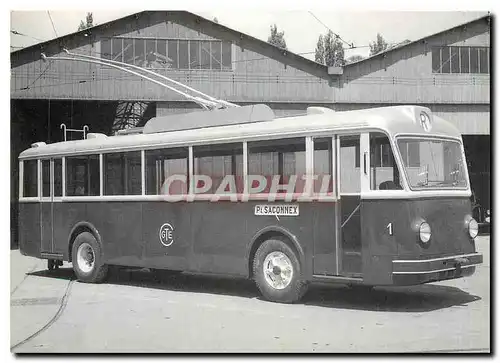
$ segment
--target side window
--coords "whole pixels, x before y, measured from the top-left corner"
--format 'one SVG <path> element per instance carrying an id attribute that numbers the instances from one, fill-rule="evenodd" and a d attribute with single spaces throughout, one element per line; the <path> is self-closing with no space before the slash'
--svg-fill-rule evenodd
<path id="1" fill-rule="evenodd" d="M 41 161 L 42 167 L 42 197 L 50 197 L 50 160 L 46 159 Z"/>
<path id="2" fill-rule="evenodd" d="M 38 188 L 37 183 L 38 179 L 37 174 L 37 160 L 24 160 L 23 163 L 23 197 L 38 197 Z"/>
<path id="3" fill-rule="evenodd" d="M 189 184 L 188 179 L 188 148 L 171 148 L 169 149 L 146 150 L 145 155 L 146 167 L 145 165 L 146 191 L 146 195 L 184 195 L 188 193 L 188 188 Z"/>
<path id="4" fill-rule="evenodd" d="M 132 152 L 103 154 L 104 188 L 104 195 L 138 195 L 142 194 L 141 161 L 141 155 L 140 151 L 136 151 Z"/>
<path id="5" fill-rule="evenodd" d="M 231 144 L 207 145 L 193 148 L 194 165 L 195 185 L 196 191 L 201 194 L 226 194 L 243 193 L 244 189 L 243 174 L 243 143 L 233 143 Z M 204 184 L 209 183 L 209 185 Z"/>
<path id="6" fill-rule="evenodd" d="M 314 139 L 314 156 L 313 154 L 314 166 L 313 175 L 318 177 L 313 183 L 314 185 L 314 193 L 324 194 L 333 192 L 333 181 L 332 164 L 333 160 L 332 145 L 332 137 L 328 138 L 322 138 Z"/>
<path id="7" fill-rule="evenodd" d="M 373 190 L 401 189 L 399 173 L 397 166 L 395 162 L 393 152 L 388 138 L 385 134 L 379 133 L 370 133 L 370 189 Z"/>
<path id="8" fill-rule="evenodd" d="M 62 195 L 62 159 L 54 159 L 54 197 L 61 197 Z"/>
<path id="9" fill-rule="evenodd" d="M 361 189 L 360 182 L 359 156 L 360 144 L 360 135 L 349 136 L 340 136 L 340 193 L 360 193 Z"/>
<path id="10" fill-rule="evenodd" d="M 66 196 L 98 196 L 100 193 L 100 184 L 99 161 L 98 155 L 85 155 L 81 156 L 72 156 L 66 158 Z"/>
<path id="11" fill-rule="evenodd" d="M 306 173 L 305 138 L 295 138 L 291 139 L 286 139 L 252 142 L 248 142 L 248 172 L 249 176 L 263 176 L 266 182 L 260 193 L 270 193 L 272 184 L 274 177 L 279 178 L 279 183 L 280 187 L 275 191 L 278 193 L 284 193 L 288 192 L 301 193 L 304 191 L 305 181 L 303 177 Z M 249 188 L 250 192 L 258 187 L 259 181 L 252 179 Z"/>

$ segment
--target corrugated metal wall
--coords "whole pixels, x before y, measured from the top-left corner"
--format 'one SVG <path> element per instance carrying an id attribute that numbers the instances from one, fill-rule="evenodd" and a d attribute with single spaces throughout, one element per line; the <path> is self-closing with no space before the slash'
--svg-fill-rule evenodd
<path id="1" fill-rule="evenodd" d="M 86 63 L 66 61 L 43 62 L 40 58 L 40 49 L 29 52 L 17 52 L 12 57 L 11 98 L 121 100 L 173 101 L 184 100 L 184 97 L 136 76 L 117 70 Z M 232 70 L 194 70 L 158 69 L 160 73 L 213 96 L 232 101 L 253 102 L 271 101 L 318 102 L 331 102 L 331 90 L 326 79 L 318 77 L 265 56 L 260 53 L 238 46 L 233 41 L 232 54 Z M 154 38 L 173 39 L 208 40 L 219 39 L 228 40 L 228 34 L 214 28 L 209 29 L 211 34 L 215 33 L 217 37 L 209 36 L 203 33 L 203 28 L 198 31 L 174 22 L 162 11 L 149 16 L 142 16 L 138 20 L 115 26 L 82 40 L 81 36 L 65 41 L 64 45 L 73 52 L 98 56 L 101 52 L 101 39 L 112 37 Z M 60 44 L 51 44 L 45 51 L 49 55 L 65 56 L 59 49 Z M 252 44 L 255 49 L 259 49 L 259 44 Z"/>

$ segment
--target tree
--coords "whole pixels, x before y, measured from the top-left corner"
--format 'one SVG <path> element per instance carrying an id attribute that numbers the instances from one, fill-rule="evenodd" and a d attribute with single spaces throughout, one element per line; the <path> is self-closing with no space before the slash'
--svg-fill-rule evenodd
<path id="1" fill-rule="evenodd" d="M 370 56 L 372 56 L 384 51 L 388 48 L 388 44 L 384 39 L 381 34 L 377 33 L 377 37 L 376 41 L 370 43 Z"/>
<path id="2" fill-rule="evenodd" d="M 320 35 L 316 46 L 315 55 L 315 60 L 316 62 L 321 64 L 325 64 L 324 55 L 324 44 L 323 35 Z"/>
<path id="3" fill-rule="evenodd" d="M 95 26 L 93 23 L 93 13 L 91 12 L 87 12 L 86 18 L 86 22 L 81 21 L 79 27 L 78 26 L 78 31 L 79 31 Z"/>
<path id="4" fill-rule="evenodd" d="M 269 37 L 268 38 L 268 43 L 283 49 L 287 49 L 286 40 L 285 42 L 284 35 L 284 31 L 280 32 L 278 32 L 276 24 L 270 26 L 271 33 Z"/>
<path id="5" fill-rule="evenodd" d="M 348 57 L 346 60 L 346 64 L 350 64 L 356 62 L 357 62 L 364 59 L 364 57 L 360 55 L 355 55 Z"/>
<path id="6" fill-rule="evenodd" d="M 315 54 L 315 61 L 329 66 L 333 66 L 340 67 L 345 65 L 344 52 L 343 48 L 342 43 L 337 35 L 333 34 L 333 33 L 330 29 L 325 36 L 320 35 L 317 43 Z"/>

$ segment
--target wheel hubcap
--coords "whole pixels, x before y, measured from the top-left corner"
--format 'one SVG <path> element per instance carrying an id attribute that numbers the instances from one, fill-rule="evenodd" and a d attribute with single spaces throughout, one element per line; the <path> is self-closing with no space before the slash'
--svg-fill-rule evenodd
<path id="1" fill-rule="evenodd" d="M 79 247 L 77 253 L 77 262 L 78 266 L 82 271 L 86 273 L 90 272 L 93 268 L 95 263 L 95 258 L 93 249 L 91 245 L 87 243 L 82 243 Z"/>
<path id="2" fill-rule="evenodd" d="M 281 252 L 276 251 L 267 255 L 264 261 L 263 268 L 264 276 L 267 283 L 272 287 L 279 290 L 286 288 L 290 283 L 292 279 L 293 275 L 293 268 L 292 264 L 290 260 L 285 254 Z"/>

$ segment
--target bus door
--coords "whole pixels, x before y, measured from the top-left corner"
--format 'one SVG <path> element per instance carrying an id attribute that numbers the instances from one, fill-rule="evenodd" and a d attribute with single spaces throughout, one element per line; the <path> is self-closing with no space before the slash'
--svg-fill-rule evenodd
<path id="1" fill-rule="evenodd" d="M 361 229 L 361 193 L 363 186 L 366 182 L 368 170 L 369 160 L 366 160 L 369 156 L 367 152 L 369 139 L 367 134 L 356 135 L 338 135 L 338 166 L 337 173 L 340 186 L 339 205 L 340 209 L 339 218 L 339 222 L 340 244 L 338 253 L 340 257 L 340 275 L 355 277 L 362 277 L 362 252 Z"/>
<path id="2" fill-rule="evenodd" d="M 41 164 L 41 198 L 40 219 L 41 223 L 40 234 L 41 246 L 40 253 L 54 253 L 53 242 L 53 159 L 40 160 Z"/>

